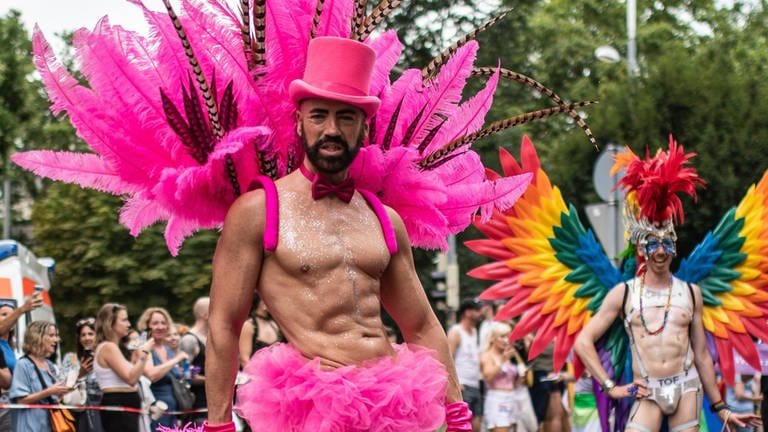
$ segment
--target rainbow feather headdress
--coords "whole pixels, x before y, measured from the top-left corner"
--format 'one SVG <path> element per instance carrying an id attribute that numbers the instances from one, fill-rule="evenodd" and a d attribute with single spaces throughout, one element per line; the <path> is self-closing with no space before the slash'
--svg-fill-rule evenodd
<path id="1" fill-rule="evenodd" d="M 495 209 L 508 209 L 525 189 L 531 175 L 488 180 L 480 156 L 469 148 L 474 141 L 506 128 L 559 113 L 568 113 L 595 142 L 576 109 L 589 103 L 567 103 L 535 80 L 500 67 L 480 68 L 473 66 L 478 47 L 473 37 L 502 17 L 494 18 L 444 51 L 423 69 L 406 69 L 394 83 L 389 78 L 403 48 L 394 30 L 372 33 L 402 1 L 386 0 L 369 11 L 365 0 L 308 1 L 304 0 L 239 0 L 239 11 L 233 10 L 225 0 L 182 0 L 178 16 L 169 0 L 163 0 L 167 12 L 152 11 L 140 0 L 127 0 L 141 8 L 150 28 L 147 36 L 111 24 L 106 16 L 91 30 L 77 30 L 72 41 L 85 85 L 75 78 L 56 57 L 38 27 L 33 36 L 35 62 L 56 114 L 66 112 L 80 137 L 90 146 L 94 153 L 39 151 L 14 154 L 13 161 L 36 174 L 122 196 L 126 199 L 119 218 L 134 236 L 157 221 L 167 221 L 165 235 L 168 248 L 175 256 L 185 238 L 201 228 L 219 228 L 231 203 L 241 194 L 253 188 L 258 175 L 277 179 L 297 169 L 304 155 L 296 132 L 295 109 L 288 95 L 289 83 L 303 74 L 309 40 L 318 36 L 350 37 L 365 43 L 377 53 L 370 93 L 381 98 L 380 110 L 370 121 L 370 134 L 349 172 L 357 187 L 377 194 L 383 203 L 400 212 L 413 246 L 429 248 L 446 247 L 445 238 L 466 228 L 478 212 L 487 220 Z M 546 95 L 556 106 L 505 119 L 483 128 L 499 79 L 515 80 Z M 472 76 L 487 78 L 486 86 L 466 101 L 461 98 L 467 80 Z"/>
<path id="2" fill-rule="evenodd" d="M 625 168 L 625 174 L 616 186 L 624 189 L 626 193 L 625 207 L 626 223 L 626 234 L 630 243 L 629 248 L 634 252 L 634 245 L 641 245 L 648 237 L 669 238 L 676 240 L 675 223 L 681 223 L 685 220 L 682 203 L 678 194 L 683 192 L 696 199 L 696 187 L 704 184 L 704 180 L 699 177 L 694 167 L 687 166 L 696 153 L 686 153 L 670 134 L 668 151 L 659 150 L 652 158 L 646 149 L 645 159 L 641 159 L 627 147 L 625 153 L 619 153 L 611 170 L 611 175 L 616 174 L 620 169 Z"/>

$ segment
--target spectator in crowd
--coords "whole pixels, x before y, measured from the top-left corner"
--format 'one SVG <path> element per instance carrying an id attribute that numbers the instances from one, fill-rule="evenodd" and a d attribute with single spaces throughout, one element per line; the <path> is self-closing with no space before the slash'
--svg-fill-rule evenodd
<path id="1" fill-rule="evenodd" d="M 483 348 L 488 346 L 489 342 L 488 338 L 491 330 L 495 323 L 494 319 L 496 311 L 496 307 L 492 301 L 481 301 L 481 307 L 480 311 L 482 316 L 482 321 L 480 322 L 478 330 L 479 334 L 479 347 Z"/>
<path id="2" fill-rule="evenodd" d="M 531 362 L 529 366 L 533 371 L 533 382 L 529 391 L 540 427 L 541 432 L 556 432 L 567 431 L 569 427 L 568 414 L 563 405 L 562 399 L 565 389 L 565 382 L 573 378 L 564 372 L 555 372 L 553 364 L 554 343 L 551 343 L 537 356 Z"/>
<path id="3" fill-rule="evenodd" d="M 191 390 L 195 396 L 194 409 L 207 407 L 205 392 L 205 350 L 208 333 L 209 297 L 205 296 L 197 299 L 194 304 L 192 310 L 195 321 L 193 325 L 185 335 L 181 338 L 180 347 L 190 358 L 190 366 L 192 370 L 191 379 Z M 197 415 L 191 416 L 186 420 L 201 424 L 207 417 L 207 413 L 204 412 Z"/>
<path id="4" fill-rule="evenodd" d="M 277 324 L 271 317 L 265 304 L 260 298 L 259 294 L 256 291 L 253 295 L 252 306 L 249 313 L 249 317 L 243 324 L 239 339 L 239 352 L 240 368 L 244 369 L 252 355 L 259 350 L 278 342 L 284 341 L 283 336 Z M 251 430 L 249 426 L 245 421 L 241 421 L 243 432 L 250 432 Z"/>
<path id="5" fill-rule="evenodd" d="M 96 337 L 97 345 L 93 367 L 96 380 L 102 392 L 102 405 L 109 406 L 120 406 L 134 408 L 141 408 L 141 403 L 137 388 L 137 384 L 146 367 L 150 353 L 154 346 L 154 340 L 150 339 L 131 353 L 122 345 L 122 341 L 129 333 L 131 327 L 126 307 L 115 303 L 107 303 L 100 308 L 96 318 Z M 117 411 L 100 411 L 101 420 L 105 431 L 137 432 L 139 425 L 139 417 L 137 413 Z"/>
<path id="6" fill-rule="evenodd" d="M 174 322 L 170 325 L 169 330 L 166 341 L 168 346 L 172 351 L 174 355 L 179 351 L 180 347 L 179 343 L 180 343 L 181 336 L 179 330 L 180 325 Z"/>
<path id="7" fill-rule="evenodd" d="M 760 408 L 760 412 L 764 430 L 768 427 L 768 419 L 768 400 L 766 397 L 765 393 L 768 388 L 768 375 L 762 374 L 760 378 L 760 390 L 761 400 L 759 404 Z"/>
<path id="8" fill-rule="evenodd" d="M 68 405 L 98 406 L 101 402 L 101 392 L 93 372 L 94 351 L 96 347 L 95 317 L 87 317 L 77 321 L 75 326 L 76 344 L 76 352 L 63 355 L 62 368 L 71 375 L 76 370 L 77 380 L 74 391 L 64 396 L 63 402 Z M 103 432 L 99 411 L 85 410 L 76 414 L 78 432 Z"/>
<path id="9" fill-rule="evenodd" d="M 591 375 L 585 371 L 579 379 L 577 379 L 574 385 L 574 400 L 573 413 L 571 417 L 572 432 L 601 432 L 602 428 L 594 392 L 593 380 Z"/>
<path id="10" fill-rule="evenodd" d="M 0 350 L 0 389 L 5 390 L 9 388 L 10 386 L 11 375 L 6 362 L 4 352 Z"/>
<path id="11" fill-rule="evenodd" d="M 518 370 L 516 365 L 513 361 L 517 353 L 509 338 L 512 329 L 508 324 L 501 322 L 495 322 L 488 333 L 487 341 L 480 358 L 480 367 L 486 390 L 483 413 L 486 428 L 491 432 L 507 432 L 515 430 L 518 416 L 514 392 L 518 376 Z"/>
<path id="12" fill-rule="evenodd" d="M 9 396 L 13 403 L 26 404 L 57 404 L 61 397 L 73 390 L 62 382 L 57 382 L 58 373 L 54 364 L 48 359 L 55 351 L 59 342 L 58 330 L 55 324 L 47 321 L 34 321 L 26 327 L 22 349 L 25 355 L 19 359 L 14 370 Z M 12 426 L 11 431 L 51 431 L 51 425 L 48 410 L 44 409 L 12 410 Z"/>
<path id="13" fill-rule="evenodd" d="M 175 353 L 168 344 L 168 336 L 173 325 L 170 314 L 164 308 L 156 307 L 150 307 L 143 312 L 138 321 L 137 327 L 141 331 L 146 331 L 148 337 L 154 340 L 155 344 L 145 370 L 145 374 L 152 382 L 151 389 L 156 399 L 166 403 L 169 411 L 176 411 L 178 406 L 173 392 L 172 379 L 179 379 L 183 377 L 183 370 L 181 364 L 188 359 L 187 354 L 182 351 Z M 176 426 L 176 415 L 165 415 L 152 422 L 151 429 L 155 430 L 160 425 L 170 427 Z"/>
<path id="14" fill-rule="evenodd" d="M 529 334 L 513 342 L 516 354 L 514 356 L 518 371 L 518 380 L 513 391 L 518 414 L 517 432 L 538 432 L 539 426 L 531 399 L 529 389 L 533 382 L 533 373 L 526 361 L 528 357 L 528 352 L 533 339 L 532 334 Z M 509 325 L 514 328 L 516 322 L 512 321 Z"/>
<path id="15" fill-rule="evenodd" d="M 141 408 L 144 413 L 140 414 L 138 432 L 154 432 L 151 428 L 151 416 L 160 417 L 167 408 L 164 402 L 157 400 L 151 390 L 151 381 L 145 375 L 141 375 L 138 381 L 137 386 L 138 393 L 141 401 Z M 144 337 L 135 329 L 131 328 L 127 336 L 121 340 L 126 351 L 131 352 L 139 350 L 144 342 L 146 342 L 146 332 L 144 332 Z"/>
<path id="16" fill-rule="evenodd" d="M 3 351 L 0 351 L 0 391 L 4 391 L 9 389 L 11 384 L 11 374 L 10 370 L 7 365 Z"/>
<path id="17" fill-rule="evenodd" d="M 753 374 L 737 373 L 735 376 L 735 381 L 733 386 L 726 386 L 725 399 L 727 404 L 734 413 L 738 413 L 755 414 L 755 404 L 761 402 L 760 389 L 759 381 Z M 738 432 L 751 432 L 756 429 L 752 426 L 748 425 L 744 427 L 734 426 L 733 431 Z"/>
<path id="18" fill-rule="evenodd" d="M 14 350 L 15 342 L 14 338 L 15 334 L 15 328 L 18 318 L 26 313 L 31 311 L 42 305 L 42 293 L 36 293 L 26 298 L 24 303 L 18 308 L 15 300 L 9 299 L 0 299 L 0 350 L 4 355 L 5 362 L 10 373 L 12 374 L 17 361 Z M 0 408 L 0 431 L 11 430 L 11 409 Z M 6 404 L 10 403 L 7 389 L 0 389 L 0 404 Z"/>
<path id="19" fill-rule="evenodd" d="M 284 340 L 281 332 L 277 324 L 272 318 L 268 311 L 266 306 L 257 293 L 254 293 L 251 310 L 249 314 L 249 318 L 244 322 L 240 336 L 239 343 L 240 365 L 243 369 L 253 354 L 259 350 L 273 344 Z"/>
<path id="20" fill-rule="evenodd" d="M 483 318 L 481 312 L 481 304 L 476 298 L 466 298 L 461 301 L 458 311 L 459 322 L 451 327 L 447 334 L 447 338 L 449 349 L 454 361 L 461 389 L 463 399 L 468 405 L 473 414 L 472 425 L 473 432 L 479 432 L 482 422 L 482 413 L 483 404 L 480 386 L 481 375 L 480 368 L 480 358 L 477 326 Z"/>
<path id="21" fill-rule="evenodd" d="M 385 325 L 385 331 L 388 339 L 391 344 L 396 344 L 399 342 L 399 338 L 396 330 L 392 326 L 386 325 Z"/>

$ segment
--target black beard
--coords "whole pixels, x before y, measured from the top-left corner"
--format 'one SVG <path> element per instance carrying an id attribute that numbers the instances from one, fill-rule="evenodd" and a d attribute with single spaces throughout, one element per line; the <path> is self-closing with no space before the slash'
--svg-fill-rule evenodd
<path id="1" fill-rule="evenodd" d="M 302 126 L 301 142 L 306 156 L 319 173 L 328 176 L 344 171 L 351 165 L 361 148 L 364 137 L 364 133 L 362 131 L 358 137 L 356 145 L 352 148 L 348 145 L 347 141 L 340 137 L 320 137 L 311 147 L 308 143 Z M 338 143 L 342 148 L 342 155 L 331 157 L 321 156 L 319 150 L 322 145 L 329 142 Z"/>

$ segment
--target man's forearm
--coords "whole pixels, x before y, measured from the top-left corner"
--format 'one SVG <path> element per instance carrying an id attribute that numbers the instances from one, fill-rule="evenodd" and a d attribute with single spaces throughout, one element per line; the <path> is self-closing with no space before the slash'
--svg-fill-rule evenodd
<path id="1" fill-rule="evenodd" d="M 0 320 L 0 334 L 6 334 L 12 328 L 15 326 L 18 320 L 24 312 L 20 306 L 19 308 L 15 309 L 4 319 Z"/>
<path id="2" fill-rule="evenodd" d="M 577 338 L 577 339 L 574 345 L 574 350 L 581 360 L 587 370 L 600 384 L 611 377 L 609 375 L 603 367 L 596 349 L 593 343 L 586 339 Z"/>
<path id="3" fill-rule="evenodd" d="M 717 386 L 717 382 L 715 380 L 715 376 L 714 365 L 708 353 L 705 355 L 696 355 L 694 362 L 702 384 L 703 389 L 708 397 L 713 403 L 721 400 L 721 396 Z"/>
<path id="4" fill-rule="evenodd" d="M 445 333 L 438 322 L 422 332 L 417 333 L 414 337 L 410 338 L 406 337 L 406 342 L 411 343 L 429 348 L 433 350 L 437 353 L 437 358 L 443 365 L 446 371 L 448 382 L 446 396 L 446 403 L 457 402 L 462 400 L 461 391 L 455 367 L 448 345 Z"/>
<path id="5" fill-rule="evenodd" d="M 234 383 L 238 368 L 238 354 L 237 345 L 238 335 L 227 329 L 216 330 L 211 329 L 206 346 L 206 378 L 205 383 L 208 408 L 208 421 L 212 424 L 219 424 L 231 421 L 232 406 Z"/>

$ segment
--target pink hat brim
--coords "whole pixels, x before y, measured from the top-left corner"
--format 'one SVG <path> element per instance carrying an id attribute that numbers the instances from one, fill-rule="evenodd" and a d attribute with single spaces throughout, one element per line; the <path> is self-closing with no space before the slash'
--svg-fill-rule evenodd
<path id="1" fill-rule="evenodd" d="M 380 105 L 380 99 L 375 96 L 354 96 L 335 92 L 315 87 L 300 79 L 296 79 L 290 83 L 289 90 L 289 94 L 294 104 L 298 107 L 302 100 L 316 98 L 333 100 L 345 103 L 359 108 L 365 112 L 368 119 L 374 116 Z"/>

